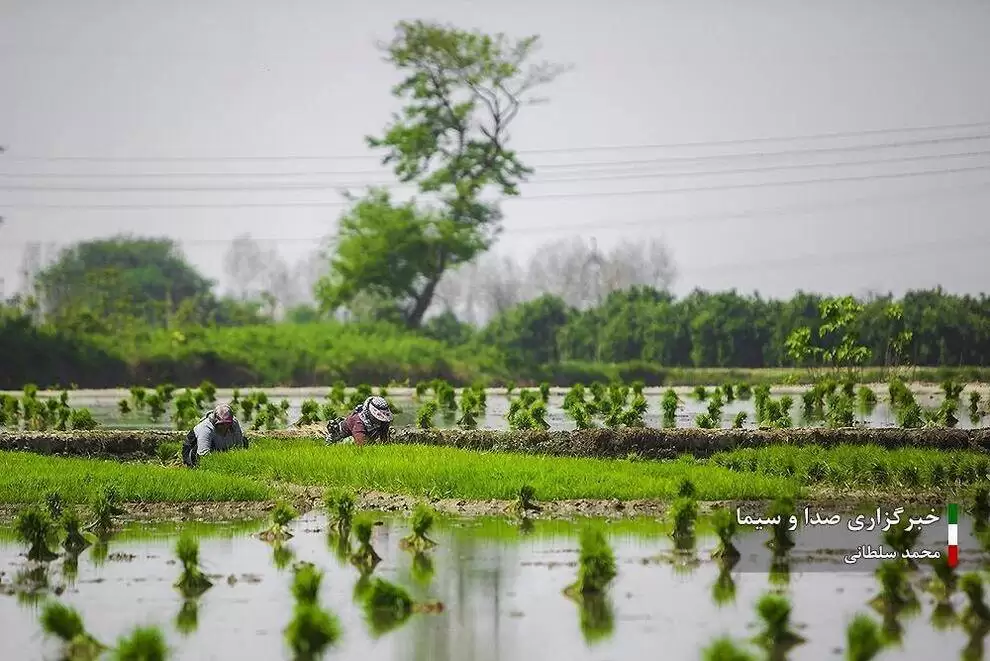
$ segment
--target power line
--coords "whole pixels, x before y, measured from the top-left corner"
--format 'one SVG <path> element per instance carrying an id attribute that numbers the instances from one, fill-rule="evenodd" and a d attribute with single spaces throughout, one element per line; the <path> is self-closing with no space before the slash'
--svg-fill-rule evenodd
<path id="1" fill-rule="evenodd" d="M 521 154 L 550 154 L 584 152 L 690 148 L 795 141 L 807 141 L 848 138 L 901 133 L 914 133 L 927 131 L 973 129 L 990 127 L 990 122 L 964 123 L 896 128 L 871 129 L 855 131 L 821 133 L 808 135 L 746 138 L 678 143 L 667 143 L 540 148 L 515 150 Z M 311 155 L 171 156 L 22 156 L 4 157 L 9 162 L 68 161 L 112 162 L 171 162 L 194 161 L 279 161 L 287 160 L 332 161 L 378 159 L 373 154 L 327 156 Z M 974 139 L 970 137 L 960 136 L 953 138 L 941 138 L 929 139 L 937 142 L 945 140 Z"/>
<path id="2" fill-rule="evenodd" d="M 804 215 L 846 209 L 854 209 L 866 205 L 908 203 L 923 199 L 936 198 L 942 195 L 990 191 L 990 182 L 969 186 L 955 186 L 938 190 L 893 196 L 863 196 L 838 203 L 827 204 L 781 205 L 774 207 L 733 212 L 660 216 L 627 220 L 601 221 L 536 226 L 508 227 L 503 230 L 510 234 L 554 234 L 567 231 L 593 232 L 597 230 L 652 226 L 660 231 L 666 227 L 688 223 L 713 222 L 751 218 Z M 310 243 L 319 244 L 325 237 L 283 237 L 252 237 L 254 241 L 266 244 Z M 200 237 L 193 239 L 178 239 L 182 243 L 188 245 L 213 245 L 230 243 L 230 238 L 211 238 Z M 36 242 L 27 241 L 0 245 L 0 251 L 21 248 Z"/>
<path id="3" fill-rule="evenodd" d="M 970 158 L 990 155 L 990 149 L 985 150 L 945 154 L 902 156 L 846 162 L 777 165 L 704 171 L 680 171 L 605 173 L 607 174 L 536 179 L 527 181 L 525 185 L 537 185 L 630 179 L 728 175 L 791 170 L 856 166 L 923 161 L 940 158 Z M 259 184 L 253 183 L 225 186 L 208 185 L 204 186 L 171 185 L 151 186 L 115 186 L 37 185 L 0 185 L 0 191 L 97 192 L 155 192 L 159 191 L 180 192 L 235 192 L 239 191 L 326 190 L 337 188 L 352 188 L 376 186 L 388 186 L 397 187 L 414 185 L 400 182 L 381 181 L 316 183 Z M 0 172 L 0 177 L 8 176 Z"/>
<path id="4" fill-rule="evenodd" d="M 990 139 L 990 134 L 973 136 L 957 136 L 891 143 L 788 150 L 774 152 L 723 154 L 642 159 L 627 159 L 565 163 L 552 163 L 533 166 L 536 171 L 582 169 L 586 168 L 601 169 L 636 167 L 642 165 L 660 165 L 676 163 L 685 163 L 765 157 L 805 155 L 844 152 L 852 152 L 938 144 L 953 142 Z M 244 177 L 349 176 L 382 175 L 389 171 L 378 169 L 353 170 L 274 172 L 162 172 L 83 173 L 35 172 L 0 172 L 0 177 L 13 178 L 45 177 L 50 178 L 125 178 L 148 177 Z M 929 158 L 948 157 L 954 154 L 934 154 L 907 158 Z M 986 153 L 982 152 L 963 152 L 960 156 L 972 153 Z M 906 157 L 897 157 L 890 160 L 898 160 Z M 854 164 L 867 161 L 856 161 L 849 164 Z M 802 164 L 807 167 L 812 164 Z"/>
<path id="5" fill-rule="evenodd" d="M 990 164 L 921 171 L 781 181 L 777 182 L 754 182 L 660 189 L 648 189 L 617 191 L 597 191 L 542 194 L 504 200 L 508 202 L 524 202 L 550 199 L 658 195 L 789 186 L 881 180 L 982 171 L 990 169 Z M 0 203 L 0 208 L 33 209 L 119 209 L 226 208 L 312 208 L 344 206 L 351 203 L 345 200 L 329 201 L 261 203 L 193 203 L 159 204 L 140 203 L 136 204 L 89 204 L 67 203 L 62 204 L 40 203 Z"/>

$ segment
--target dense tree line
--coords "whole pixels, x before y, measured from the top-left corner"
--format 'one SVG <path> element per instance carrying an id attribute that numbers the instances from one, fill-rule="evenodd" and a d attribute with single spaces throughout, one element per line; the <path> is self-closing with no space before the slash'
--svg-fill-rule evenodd
<path id="1" fill-rule="evenodd" d="M 635 287 L 611 294 L 601 306 L 582 311 L 570 308 L 558 297 L 546 296 L 515 306 L 479 331 L 479 341 L 499 348 L 512 368 L 566 361 L 615 363 L 641 361 L 669 367 L 776 367 L 801 366 L 788 354 L 787 340 L 796 329 L 807 326 L 815 337 L 821 322 L 820 306 L 826 297 L 802 292 L 787 300 L 766 299 L 756 294 L 747 296 L 734 292 L 694 292 L 680 299 L 652 288 Z M 956 296 L 938 289 L 908 292 L 900 301 L 889 295 L 860 302 L 862 308 L 849 327 L 857 342 L 870 350 L 866 365 L 882 366 L 896 362 L 920 366 L 961 365 L 990 366 L 990 297 Z M 900 352 L 891 351 L 895 339 L 906 330 L 911 333 Z M 888 313 L 892 305 L 901 311 L 897 317 Z M 459 329 L 456 338 L 463 341 L 464 331 Z M 439 323 L 426 331 L 439 332 Z"/>

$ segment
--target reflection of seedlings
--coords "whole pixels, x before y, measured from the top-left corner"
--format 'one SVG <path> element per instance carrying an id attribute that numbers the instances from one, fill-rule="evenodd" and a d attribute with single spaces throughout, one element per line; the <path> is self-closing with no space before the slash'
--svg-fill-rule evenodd
<path id="1" fill-rule="evenodd" d="M 880 627 L 873 619 L 861 613 L 855 616 L 847 627 L 846 634 L 847 647 L 846 654 L 846 661 L 870 661 L 883 649 L 884 643 Z"/>
<path id="2" fill-rule="evenodd" d="M 905 566 L 897 561 L 888 561 L 880 564 L 876 571 L 876 575 L 881 585 L 881 592 L 873 601 L 874 606 L 878 608 L 884 608 L 897 611 L 917 603 L 917 598 L 907 578 Z"/>
<path id="3" fill-rule="evenodd" d="M 194 599 L 185 599 L 175 619 L 175 627 L 182 635 L 188 635 L 196 631 L 198 627 L 198 602 Z"/>
<path id="4" fill-rule="evenodd" d="M 436 542 L 430 539 L 427 535 L 434 522 L 434 512 L 426 505 L 420 502 L 414 510 L 412 514 L 411 524 L 412 530 L 411 534 L 400 540 L 400 546 L 405 549 L 420 551 L 436 546 Z"/>
<path id="5" fill-rule="evenodd" d="M 778 499 L 771 505 L 770 512 L 771 518 L 780 517 L 780 522 L 772 525 L 771 530 L 771 538 L 767 544 L 775 555 L 780 555 L 788 552 L 795 544 L 789 529 L 789 518 L 793 515 L 795 507 L 793 498 L 785 496 Z"/>
<path id="6" fill-rule="evenodd" d="M 535 494 L 535 488 L 527 484 L 521 487 L 514 505 L 517 514 L 522 517 L 526 516 L 528 512 L 539 512 L 542 508 L 534 503 Z"/>
<path id="7" fill-rule="evenodd" d="M 293 654 L 294 659 L 308 661 L 320 658 L 327 647 L 339 639 L 341 632 L 339 621 L 333 614 L 322 609 L 318 602 L 318 595 L 323 576 L 312 563 L 306 562 L 299 565 L 295 572 L 291 589 L 295 600 L 294 616 L 284 631 L 285 638 Z"/>
<path id="8" fill-rule="evenodd" d="M 175 586 L 186 599 L 193 599 L 201 595 L 214 584 L 204 575 L 199 566 L 199 546 L 197 540 L 187 531 L 181 535 L 176 546 L 176 553 L 182 566 L 182 573 Z"/>
<path id="9" fill-rule="evenodd" d="M 376 578 L 370 584 L 365 592 L 363 605 L 366 617 L 374 635 L 378 636 L 388 632 L 404 623 L 412 615 L 414 603 L 408 592 L 399 586 L 395 585 L 380 578 Z"/>
<path id="10" fill-rule="evenodd" d="M 984 623 L 983 625 L 974 628 L 970 630 L 967 644 L 962 651 L 961 658 L 964 661 L 983 661 L 984 657 L 984 640 L 990 632 L 990 625 Z"/>
<path id="11" fill-rule="evenodd" d="M 728 637 L 723 636 L 714 640 L 703 652 L 703 661 L 756 661 L 756 657 L 751 654 Z"/>
<path id="12" fill-rule="evenodd" d="M 718 545 L 711 555 L 712 559 L 721 559 L 728 564 L 733 567 L 740 557 L 740 553 L 733 543 L 733 539 L 737 531 L 738 526 L 736 518 L 728 508 L 720 508 L 714 512 L 711 518 L 713 526 L 719 539 Z"/>
<path id="13" fill-rule="evenodd" d="M 720 563 L 720 568 L 718 576 L 712 586 L 712 600 L 719 606 L 734 602 L 736 593 L 736 586 L 732 576 L 730 567 L 724 561 Z"/>
<path id="14" fill-rule="evenodd" d="M 361 572 L 354 586 L 352 596 L 355 603 L 363 603 L 365 597 L 371 585 L 371 572 Z"/>
<path id="15" fill-rule="evenodd" d="M 535 530 L 535 525 L 532 519 L 527 517 L 525 517 L 520 520 L 519 526 L 519 530 L 521 534 L 526 535 L 530 534 Z"/>
<path id="16" fill-rule="evenodd" d="M 70 552 L 67 551 L 63 557 L 61 571 L 63 577 L 68 584 L 73 584 L 78 575 L 78 570 L 79 554 Z"/>
<path id="17" fill-rule="evenodd" d="M 789 583 L 790 579 L 790 571 L 791 567 L 790 558 L 785 554 L 774 554 L 771 558 L 769 570 L 769 580 L 771 584 L 778 585 L 785 585 Z"/>
<path id="18" fill-rule="evenodd" d="M 438 613 L 444 610 L 443 604 L 439 602 L 416 603 L 405 589 L 380 578 L 376 578 L 362 590 L 362 606 L 372 634 L 377 637 L 392 630 L 406 622 L 413 613 Z"/>
<path id="19" fill-rule="evenodd" d="M 904 555 L 916 545 L 921 533 L 921 527 L 915 527 L 909 531 L 906 527 L 892 527 L 883 534 L 883 542 L 898 553 L 899 558 L 909 569 L 913 570 L 917 569 L 917 564 L 915 560 L 910 558 L 905 558 Z"/>
<path id="20" fill-rule="evenodd" d="M 292 536 L 287 527 L 289 523 L 295 519 L 298 515 L 295 509 L 285 501 L 279 501 L 272 510 L 272 525 L 266 530 L 259 534 L 259 538 L 263 540 L 271 543 L 284 541 L 291 538 Z"/>
<path id="21" fill-rule="evenodd" d="M 45 606 L 40 619 L 42 629 L 45 634 L 59 639 L 63 642 L 62 658 L 66 661 L 96 661 L 106 648 L 86 631 L 81 618 L 77 611 L 59 602 L 51 602 Z"/>
<path id="22" fill-rule="evenodd" d="M 344 491 L 330 490 L 325 494 L 325 503 L 330 527 L 339 534 L 344 536 L 349 535 L 350 526 L 355 512 L 355 500 L 352 494 Z"/>
<path id="23" fill-rule="evenodd" d="M 986 626 L 990 621 L 990 609 L 984 601 L 984 589 L 981 574 L 974 572 L 970 572 L 961 577 L 959 583 L 960 590 L 966 595 L 968 601 L 967 606 L 963 614 L 963 621 L 967 628 L 976 628 L 980 626 Z"/>
<path id="24" fill-rule="evenodd" d="M 277 569 L 282 570 L 286 568 L 293 560 L 294 554 L 290 547 L 280 542 L 275 542 L 273 545 L 273 563 Z"/>
<path id="25" fill-rule="evenodd" d="M 595 528 L 587 528 L 582 531 L 580 542 L 579 569 L 577 581 L 565 590 L 565 594 L 573 598 L 578 598 L 587 594 L 603 593 L 617 574 L 615 559 L 602 531 Z"/>
<path id="26" fill-rule="evenodd" d="M 152 626 L 135 628 L 130 635 L 119 639 L 117 646 L 113 651 L 113 660 L 118 661 L 164 661 L 168 656 L 168 649 L 165 637 L 160 628 Z"/>
<path id="27" fill-rule="evenodd" d="M 18 603 L 33 606 L 41 602 L 50 589 L 49 578 L 49 564 L 33 564 L 15 573 L 12 589 L 17 596 Z"/>
<path id="28" fill-rule="evenodd" d="M 371 544 L 371 538 L 373 522 L 367 518 L 361 518 L 355 522 L 354 529 L 355 536 L 358 542 L 358 546 L 351 558 L 351 562 L 363 573 L 369 572 L 373 570 L 381 560 L 380 556 L 376 552 Z"/>
<path id="29" fill-rule="evenodd" d="M 586 643 L 595 643 L 610 636 L 614 628 L 614 616 L 611 605 L 606 595 L 601 593 L 590 593 L 584 595 L 580 603 L 580 627 Z"/>
<path id="30" fill-rule="evenodd" d="M 66 534 L 63 546 L 68 554 L 78 556 L 79 553 L 89 546 L 91 542 L 82 534 L 82 524 L 78 514 L 75 510 L 70 508 L 65 510 L 61 517 L 62 525 Z"/>
<path id="31" fill-rule="evenodd" d="M 38 504 L 33 504 L 26 507 L 18 513 L 15 524 L 18 536 L 22 542 L 29 546 L 27 557 L 29 561 L 47 562 L 56 558 L 57 554 L 50 549 L 57 544 L 57 529 L 47 510 Z"/>
<path id="32" fill-rule="evenodd" d="M 790 629 L 791 604 L 787 598 L 778 594 L 769 593 L 761 597 L 757 604 L 757 613 L 763 624 L 763 629 L 753 640 L 770 653 L 772 658 L 783 658 L 785 653 L 793 647 L 805 643 L 805 639 Z"/>
<path id="33" fill-rule="evenodd" d="M 109 553 L 109 549 L 108 540 L 104 537 L 99 537 L 90 550 L 90 557 L 94 565 L 101 566 L 106 563 Z"/>
<path id="34" fill-rule="evenodd" d="M 434 567 L 432 559 L 428 554 L 421 552 L 416 552 L 412 558 L 411 573 L 414 579 L 422 583 L 427 583 L 432 579 L 434 572 Z"/>
<path id="35" fill-rule="evenodd" d="M 671 536 L 677 550 L 682 551 L 693 548 L 695 540 L 695 524 L 698 514 L 697 504 L 693 498 L 687 497 L 681 497 L 674 501 L 670 513 L 672 528 Z"/>
<path id="36" fill-rule="evenodd" d="M 940 603 L 947 602 L 954 592 L 957 586 L 958 578 L 955 568 L 951 566 L 948 561 L 947 555 L 943 555 L 929 563 L 932 565 L 934 575 L 928 582 L 926 586 L 928 590 L 939 598 Z"/>
<path id="37" fill-rule="evenodd" d="M 942 631 L 952 628 L 958 623 L 959 619 L 950 600 L 944 600 L 935 604 L 930 618 L 930 622 L 935 630 Z"/>
<path id="38" fill-rule="evenodd" d="M 351 554 L 350 539 L 349 529 L 346 534 L 342 534 L 330 529 L 327 534 L 327 543 L 337 560 L 342 563 L 347 562 Z"/>

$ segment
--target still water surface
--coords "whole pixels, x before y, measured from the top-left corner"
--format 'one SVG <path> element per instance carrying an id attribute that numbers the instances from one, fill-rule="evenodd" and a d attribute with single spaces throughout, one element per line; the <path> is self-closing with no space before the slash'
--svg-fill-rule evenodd
<path id="1" fill-rule="evenodd" d="M 718 607 L 711 598 L 719 567 L 708 559 L 715 539 L 699 538 L 696 556 L 703 561 L 695 568 L 675 567 L 660 558 L 671 542 L 655 524 L 612 523 L 607 525 L 619 572 L 608 595 L 613 619 L 612 631 L 597 639 L 581 628 L 580 608 L 561 593 L 576 578 L 579 527 L 563 522 L 537 522 L 534 530 L 526 535 L 511 521 L 444 521 L 430 533 L 440 546 L 431 552 L 435 571 L 428 579 L 417 578 L 411 570 L 411 553 L 399 549 L 398 540 L 408 532 L 405 522 L 387 519 L 374 528 L 372 543 L 382 560 L 373 573 L 406 587 L 416 599 L 442 601 L 446 609 L 441 614 L 415 614 L 403 626 L 379 637 L 373 635 L 353 597 L 359 570 L 335 556 L 326 536 L 324 515 L 314 511 L 294 521 L 289 546 L 296 560 L 310 561 L 326 572 L 319 600 L 340 619 L 344 636 L 325 657 L 390 661 L 700 659 L 703 646 L 720 633 L 746 639 L 756 634 L 755 602 L 770 589 L 784 589 L 793 602 L 792 621 L 809 641 L 791 652 L 788 659 L 840 659 L 848 620 L 859 611 L 880 619 L 866 603 L 879 592 L 877 581 L 868 571 L 849 571 L 830 559 L 831 566 L 807 564 L 792 566 L 789 584 L 775 588 L 766 573 L 734 571 L 735 601 Z M 273 560 L 272 546 L 250 535 L 266 526 L 261 523 L 201 530 L 200 562 L 216 584 L 199 599 L 199 628 L 188 636 L 177 632 L 175 621 L 183 602 L 173 585 L 180 571 L 173 558 L 176 530 L 133 523 L 109 542 L 109 557 L 97 564 L 91 547 L 80 556 L 77 578 L 59 598 L 80 610 L 88 630 L 107 644 L 139 624 L 160 624 L 177 659 L 289 659 L 282 632 L 291 617 L 291 566 L 279 571 Z M 16 595 L 0 595 L 0 659 L 57 659 L 59 645 L 42 637 L 37 608 Z M 939 632 L 930 625 L 931 599 L 919 590 L 922 612 L 903 621 L 903 647 L 885 650 L 877 659 L 958 659 L 969 638 L 960 628 Z M 7 588 L 26 561 L 7 528 L 0 542 L 0 580 Z M 966 564 L 985 562 L 985 557 L 974 552 L 969 521 L 962 520 L 960 539 Z M 51 586 L 62 584 L 59 559 L 51 564 Z M 958 612 L 965 601 L 958 593 L 954 601 Z M 934 538 L 944 539 L 941 525 Z"/>

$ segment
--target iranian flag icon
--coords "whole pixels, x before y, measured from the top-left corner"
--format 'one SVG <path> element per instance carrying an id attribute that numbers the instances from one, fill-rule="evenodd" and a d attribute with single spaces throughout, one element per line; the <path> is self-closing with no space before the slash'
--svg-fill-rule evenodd
<path id="1" fill-rule="evenodd" d="M 954 569 L 958 564 L 958 504 L 949 504 L 947 509 L 948 529 L 948 565 Z"/>

